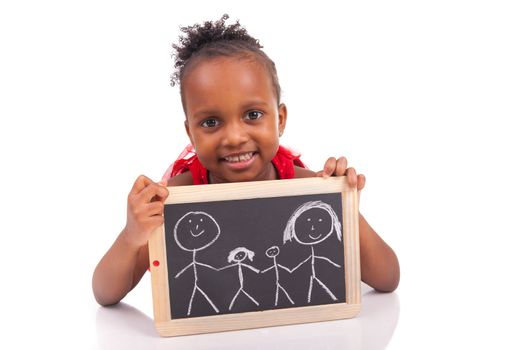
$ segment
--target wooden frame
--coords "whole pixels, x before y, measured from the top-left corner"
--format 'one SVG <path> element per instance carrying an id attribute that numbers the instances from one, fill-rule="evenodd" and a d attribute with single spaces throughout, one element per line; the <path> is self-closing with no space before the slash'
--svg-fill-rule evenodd
<path id="1" fill-rule="evenodd" d="M 173 336 L 263 327 L 349 318 L 359 314 L 361 301 L 360 286 L 360 268 L 358 222 L 358 197 L 356 189 L 349 188 L 345 177 L 333 177 L 329 178 L 312 178 L 239 183 L 173 187 L 168 188 L 170 193 L 165 204 L 209 202 L 242 199 L 277 197 L 329 193 L 341 193 L 342 202 L 345 281 L 346 302 L 334 304 L 296 307 L 281 309 L 180 319 L 171 319 L 166 251 L 164 224 L 156 230 L 149 241 L 149 253 L 153 298 L 155 326 L 161 336 Z"/>

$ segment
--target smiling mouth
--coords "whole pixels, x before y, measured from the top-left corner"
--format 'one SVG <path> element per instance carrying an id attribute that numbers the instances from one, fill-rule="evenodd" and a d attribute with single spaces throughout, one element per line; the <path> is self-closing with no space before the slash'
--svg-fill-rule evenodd
<path id="1" fill-rule="evenodd" d="M 311 239 L 315 240 L 321 237 L 323 235 L 321 234 L 317 235 L 319 236 L 314 237 L 310 234 L 308 235 Z"/>
<path id="2" fill-rule="evenodd" d="M 195 235 L 191 229 L 190 228 L 190 232 L 193 237 L 197 237 L 201 235 L 203 233 L 204 233 L 205 230 L 203 230 L 199 232 L 196 234 Z"/>
<path id="3" fill-rule="evenodd" d="M 254 156 L 255 152 L 247 152 L 245 153 L 239 154 L 226 156 L 222 158 L 221 159 L 227 162 L 232 163 L 236 163 L 249 161 Z"/>

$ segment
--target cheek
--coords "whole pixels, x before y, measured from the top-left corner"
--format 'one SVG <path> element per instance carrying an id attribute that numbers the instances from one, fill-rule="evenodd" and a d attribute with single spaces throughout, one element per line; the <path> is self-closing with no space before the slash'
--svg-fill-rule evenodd
<path id="1" fill-rule="evenodd" d="M 213 135 L 202 135 L 202 133 L 195 133 L 192 141 L 196 153 L 198 157 L 202 162 L 214 157 L 213 156 L 217 147 L 217 144 L 215 140 L 216 137 Z"/>
<path id="2" fill-rule="evenodd" d="M 278 133 L 277 129 L 272 129 L 274 128 L 267 127 L 264 131 L 259 134 L 259 139 L 260 137 L 259 143 L 264 146 L 264 151 L 268 153 L 268 157 L 269 156 L 273 157 L 277 152 L 279 144 L 279 140 Z"/>
<path id="3" fill-rule="evenodd" d="M 268 137 L 271 137 L 275 139 L 278 139 L 279 135 L 279 130 L 278 121 L 276 117 L 272 117 L 272 119 L 266 124 L 265 129 L 266 134 L 267 132 Z"/>

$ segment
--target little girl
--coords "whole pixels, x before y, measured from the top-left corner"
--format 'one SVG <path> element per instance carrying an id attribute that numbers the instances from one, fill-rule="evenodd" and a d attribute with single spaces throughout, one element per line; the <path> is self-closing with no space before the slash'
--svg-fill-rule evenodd
<path id="1" fill-rule="evenodd" d="M 262 46 L 239 23 L 224 25 L 229 16 L 224 15 L 221 20 L 182 28 L 183 33 L 178 44 L 172 45 L 176 51 L 175 72 L 172 77 L 172 85 L 179 83 L 182 104 L 186 117 L 184 125 L 191 144 L 170 167 L 162 181 L 157 183 L 144 176 L 138 176 L 128 196 L 126 226 L 95 269 L 93 277 L 93 290 L 96 300 L 102 305 L 116 304 L 138 283 L 148 268 L 149 263 L 147 242 L 154 230 L 163 223 L 163 206 L 168 194 L 167 186 L 181 186 L 214 183 L 269 180 L 311 177 L 346 176 L 350 185 L 359 191 L 364 188 L 365 176 L 356 174 L 355 168 L 347 168 L 347 158 L 328 158 L 322 171 L 314 172 L 307 169 L 296 154 L 279 145 L 279 138 L 285 130 L 287 115 L 287 108 L 280 100 L 280 88 L 274 62 L 261 50 Z M 399 281 L 399 265 L 396 255 L 360 215 L 359 220 L 361 270 L 362 281 L 379 291 L 390 292 L 396 289 Z"/>

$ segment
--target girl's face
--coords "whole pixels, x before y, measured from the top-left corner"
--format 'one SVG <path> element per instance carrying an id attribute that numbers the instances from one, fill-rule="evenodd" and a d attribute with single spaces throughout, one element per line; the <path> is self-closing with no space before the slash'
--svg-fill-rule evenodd
<path id="1" fill-rule="evenodd" d="M 279 143 L 279 132 L 284 130 L 286 122 L 286 107 L 282 104 L 278 106 L 271 79 L 269 74 L 262 64 L 253 59 L 231 57 L 220 57 L 197 62 L 185 76 L 183 80 L 183 98 L 186 114 L 186 131 L 202 164 L 209 171 L 211 183 L 234 182 L 276 179 L 276 173 L 271 162 L 277 151 Z"/>

